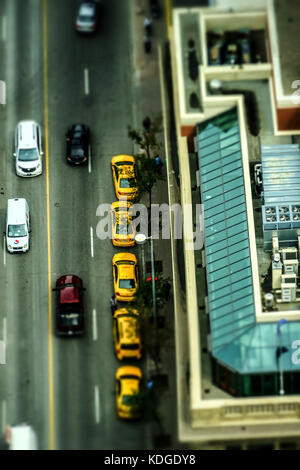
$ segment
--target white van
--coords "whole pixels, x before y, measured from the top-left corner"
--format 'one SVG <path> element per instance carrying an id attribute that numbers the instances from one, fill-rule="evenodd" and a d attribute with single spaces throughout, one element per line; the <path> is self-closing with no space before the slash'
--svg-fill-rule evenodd
<path id="1" fill-rule="evenodd" d="M 6 225 L 6 239 L 7 249 L 10 253 L 19 252 L 26 252 L 29 250 L 30 238 L 30 217 L 29 208 L 27 202 L 24 198 L 16 198 L 8 200 L 7 214 Z"/>
<path id="2" fill-rule="evenodd" d="M 17 126 L 15 132 L 15 151 L 14 155 L 16 158 L 16 172 L 18 176 L 27 177 L 32 177 L 40 175 L 42 172 L 42 154 L 41 133 L 40 126 L 34 121 L 21 121 Z"/>
<path id="3" fill-rule="evenodd" d="M 35 432 L 31 426 L 25 423 L 23 424 L 11 426 L 7 426 L 5 433 L 6 442 L 9 446 L 9 450 L 38 450 L 37 437 Z"/>

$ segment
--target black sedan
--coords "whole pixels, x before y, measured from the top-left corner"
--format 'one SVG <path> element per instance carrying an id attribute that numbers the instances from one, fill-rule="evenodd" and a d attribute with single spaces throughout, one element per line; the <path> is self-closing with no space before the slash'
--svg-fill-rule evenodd
<path id="1" fill-rule="evenodd" d="M 69 128 L 66 134 L 66 154 L 67 162 L 71 164 L 77 165 L 87 163 L 89 157 L 90 149 L 90 133 L 89 129 L 86 125 L 80 124 L 75 124 Z"/>

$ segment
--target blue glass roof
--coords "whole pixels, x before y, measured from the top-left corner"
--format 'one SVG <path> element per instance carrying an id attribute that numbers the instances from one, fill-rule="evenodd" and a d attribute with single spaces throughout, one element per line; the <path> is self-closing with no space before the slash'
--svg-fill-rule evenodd
<path id="1" fill-rule="evenodd" d="M 261 153 L 262 169 L 264 193 L 264 204 L 267 206 L 275 204 L 285 205 L 290 204 L 300 204 L 300 150 L 298 144 L 288 144 L 284 145 L 280 145 L 264 146 L 261 147 Z"/>
<path id="2" fill-rule="evenodd" d="M 204 232 L 207 281 L 212 353 L 214 357 L 241 373 L 251 373 L 277 370 L 276 351 L 278 344 L 276 333 L 276 324 L 256 324 L 248 228 L 240 138 L 240 134 L 237 109 L 234 108 L 197 125 L 197 141 L 201 187 L 201 200 L 204 206 Z M 293 322 L 281 328 L 288 332 L 287 341 L 300 338 L 300 323 Z M 289 354 L 284 354 L 284 368 L 300 369 L 299 365 L 292 364 Z"/>

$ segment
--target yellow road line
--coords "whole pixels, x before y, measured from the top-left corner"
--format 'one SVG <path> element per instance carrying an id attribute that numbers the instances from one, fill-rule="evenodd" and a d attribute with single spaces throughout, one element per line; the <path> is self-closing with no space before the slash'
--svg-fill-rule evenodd
<path id="1" fill-rule="evenodd" d="M 165 0 L 165 4 L 166 18 L 167 27 L 168 37 L 169 38 L 170 33 L 169 29 L 172 23 L 171 13 L 172 7 L 171 2 L 172 4 L 171 0 Z"/>
<path id="2" fill-rule="evenodd" d="M 48 346 L 49 390 L 49 449 L 53 451 L 55 447 L 54 442 L 54 411 L 53 388 L 53 344 L 52 321 L 51 280 L 51 254 L 50 231 L 50 202 L 49 179 L 49 146 L 48 113 L 48 66 L 47 43 L 47 0 L 43 0 L 42 8 L 43 16 L 43 65 L 44 87 L 44 115 L 45 137 L 45 153 L 46 175 L 46 188 L 47 222 L 47 243 L 48 265 Z"/>

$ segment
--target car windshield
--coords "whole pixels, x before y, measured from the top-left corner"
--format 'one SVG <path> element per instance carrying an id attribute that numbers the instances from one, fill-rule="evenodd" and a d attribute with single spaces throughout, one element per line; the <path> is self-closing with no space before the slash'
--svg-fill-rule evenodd
<path id="1" fill-rule="evenodd" d="M 83 157 L 84 155 L 84 150 L 80 147 L 73 147 L 71 150 L 71 156 L 76 157 Z"/>
<path id="2" fill-rule="evenodd" d="M 66 283 L 60 286 L 61 288 L 70 287 L 75 287 L 79 288 L 83 287 L 79 284 L 75 283 Z"/>
<path id="3" fill-rule="evenodd" d="M 136 185 L 136 179 L 134 178 L 121 178 L 120 181 L 120 188 L 134 188 Z"/>
<path id="4" fill-rule="evenodd" d="M 139 403 L 138 395 L 123 395 L 122 400 L 122 404 L 128 406 L 138 405 Z"/>
<path id="5" fill-rule="evenodd" d="M 135 344 L 123 344 L 121 345 L 121 349 L 126 350 L 137 350 L 139 348 L 139 344 L 133 343 Z"/>
<path id="6" fill-rule="evenodd" d="M 9 225 L 8 228 L 8 237 L 23 237 L 27 236 L 26 224 L 19 225 L 21 224 L 17 225 Z"/>
<path id="7" fill-rule="evenodd" d="M 62 325 L 73 326 L 77 326 L 79 325 L 80 317 L 79 313 L 71 313 L 67 314 L 61 314 L 60 317 L 60 322 Z"/>
<path id="8" fill-rule="evenodd" d="M 59 307 L 60 312 L 61 316 L 64 316 L 69 317 L 70 315 L 74 315 L 78 316 L 80 312 L 80 304 L 78 303 L 65 303 L 67 304 L 61 303 Z"/>
<path id="9" fill-rule="evenodd" d="M 130 224 L 117 224 L 116 229 L 116 233 L 122 235 L 128 235 L 132 234 L 132 225 Z"/>
<path id="10" fill-rule="evenodd" d="M 71 141 L 72 145 L 81 145 L 81 138 L 76 136 L 74 137 L 73 137 Z"/>
<path id="11" fill-rule="evenodd" d="M 122 289 L 131 289 L 135 288 L 135 280 L 133 279 L 120 279 L 119 284 L 119 288 Z"/>
<path id="12" fill-rule="evenodd" d="M 93 20 L 93 15 L 91 14 L 87 15 L 87 14 L 85 15 L 80 15 L 79 17 L 79 21 L 84 23 L 85 22 L 92 22 Z"/>
<path id="13" fill-rule="evenodd" d="M 39 155 L 37 149 L 33 148 L 34 149 L 21 149 L 19 150 L 18 159 L 20 161 L 34 161 L 39 159 Z"/>

